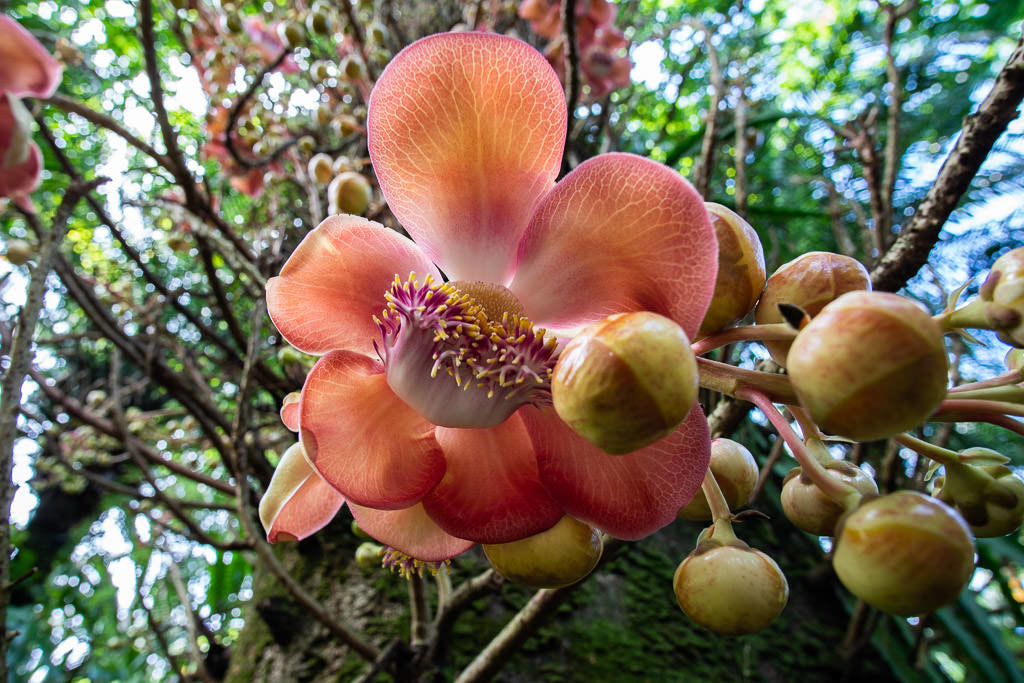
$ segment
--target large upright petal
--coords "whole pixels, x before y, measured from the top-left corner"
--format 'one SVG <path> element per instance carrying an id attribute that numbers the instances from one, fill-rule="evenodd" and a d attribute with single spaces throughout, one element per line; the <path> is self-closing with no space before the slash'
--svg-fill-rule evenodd
<path id="1" fill-rule="evenodd" d="M 536 457 L 521 418 L 515 413 L 509 419 L 491 429 L 469 429 L 437 428 L 436 437 L 445 454 L 447 469 L 443 480 L 422 500 L 425 511 L 446 531 L 456 536 L 482 543 L 503 543 L 533 535 L 551 527 L 563 516 L 561 508 L 546 491 L 539 478 Z"/>
<path id="2" fill-rule="evenodd" d="M 650 446 L 626 455 L 609 455 L 574 433 L 553 411 L 527 407 L 520 411 L 537 453 L 540 475 L 549 492 L 564 508 L 567 514 L 599 528 L 615 537 L 627 540 L 639 539 L 670 523 L 699 489 L 710 460 L 710 433 L 704 413 L 697 406 L 674 433 Z"/>
<path id="3" fill-rule="evenodd" d="M 522 41 L 498 34 L 465 33 L 433 35 L 411 44 L 391 61 L 372 90 L 367 118 L 369 152 L 384 196 L 395 216 L 423 249 L 451 278 L 506 283 L 512 275 L 517 244 L 540 198 L 551 188 L 559 169 L 566 129 L 566 106 L 559 80 L 542 55 Z"/>
<path id="4" fill-rule="evenodd" d="M 378 541 L 415 559 L 430 562 L 442 561 L 456 556 L 467 550 L 475 544 L 471 541 L 454 537 L 443 530 L 427 515 L 422 504 L 399 510 L 379 510 L 352 504 L 348 505 L 359 527 Z"/>
<path id="5" fill-rule="evenodd" d="M 375 360 L 348 351 L 337 351 L 322 357 L 308 375 L 302 393 L 299 410 L 300 440 L 312 464 L 328 482 L 341 492 L 347 500 L 366 506 L 384 509 L 405 508 L 417 502 L 438 483 L 445 471 L 445 461 L 441 449 L 434 437 L 434 427 L 394 394 L 387 384 L 383 369 Z"/>
<path id="6" fill-rule="evenodd" d="M 344 503 L 343 497 L 314 471 L 307 462 L 300 443 L 292 446 L 283 454 L 259 507 L 259 516 L 267 534 L 268 542 L 275 543 L 280 540 L 302 540 L 323 527 L 330 522 Z"/>
<path id="7" fill-rule="evenodd" d="M 396 275 L 404 279 L 413 271 L 422 279 L 429 274 L 440 282 L 440 274 L 418 247 L 408 239 L 381 225 L 357 216 L 339 215 L 328 218 L 306 236 L 288 259 L 279 276 L 267 281 L 267 303 L 270 316 L 285 339 L 295 347 L 307 353 L 320 354 L 333 350 L 350 350 L 365 354 L 374 354 L 373 342 L 380 335 L 372 318 L 385 308 L 385 293 L 393 283 Z"/>
<path id="8" fill-rule="evenodd" d="M 19 97 L 48 97 L 53 95 L 61 78 L 62 67 L 30 33 L 14 20 L 5 15 L 0 15 L 0 94 L 7 93 Z"/>
<path id="9" fill-rule="evenodd" d="M 615 313 L 648 310 L 675 320 L 692 340 L 698 330 L 714 290 L 718 261 L 716 237 L 700 195 L 677 172 L 663 165 L 637 156 L 624 154 L 607 154 L 589 159 L 564 178 L 542 202 L 519 247 L 519 264 L 510 287 L 536 324 L 566 333 Z"/>

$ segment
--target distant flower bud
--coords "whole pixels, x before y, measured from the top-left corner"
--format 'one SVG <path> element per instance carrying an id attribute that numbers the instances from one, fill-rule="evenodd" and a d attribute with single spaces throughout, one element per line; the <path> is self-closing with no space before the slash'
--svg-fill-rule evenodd
<path id="1" fill-rule="evenodd" d="M 769 278 L 755 310 L 755 323 L 765 324 L 785 322 L 778 308 L 778 304 L 790 304 L 798 306 L 811 317 L 815 316 L 829 303 L 845 293 L 860 290 L 871 290 L 870 276 L 863 265 L 851 257 L 825 252 L 809 252 L 783 265 Z M 790 341 L 769 341 L 764 343 L 777 363 L 786 367 Z"/>
<path id="2" fill-rule="evenodd" d="M 705 336 L 718 331 L 742 319 L 756 304 L 766 281 L 766 270 L 763 248 L 755 230 L 737 214 L 725 207 L 714 203 L 704 203 L 717 236 L 719 253 L 718 271 L 713 298 L 701 326 L 699 334 Z"/>
<path id="3" fill-rule="evenodd" d="M 720 437 L 711 442 L 711 451 L 710 468 L 731 510 L 735 511 L 747 504 L 756 485 L 759 473 L 756 461 L 748 449 L 738 442 Z M 693 521 L 707 521 L 712 519 L 712 514 L 706 498 L 702 491 L 698 491 L 689 504 L 679 511 L 678 517 Z"/>
<path id="4" fill-rule="evenodd" d="M 35 247 L 28 241 L 20 239 L 12 239 L 7 241 L 5 251 L 5 258 L 12 264 L 16 266 L 20 266 L 26 263 L 35 255 L 36 251 Z"/>
<path id="5" fill-rule="evenodd" d="M 913 491 L 901 491 L 867 501 L 843 519 L 838 532 L 833 565 L 840 580 L 851 593 L 885 612 L 902 616 L 914 616 L 931 612 L 955 600 L 971 578 L 974 568 L 974 542 L 967 525 L 957 512 L 937 499 Z"/>
<path id="6" fill-rule="evenodd" d="M 350 55 L 345 57 L 341 64 L 341 71 L 349 80 L 358 80 L 365 77 L 365 69 L 361 61 L 355 57 Z"/>
<path id="7" fill-rule="evenodd" d="M 963 464 L 959 466 L 946 466 L 946 475 L 935 482 L 938 487 L 937 498 L 955 508 L 969 525 L 975 537 L 988 538 L 1006 535 L 1019 529 L 1024 519 L 1024 482 L 1004 465 L 975 465 Z M 988 449 L 968 449 L 960 455 L 970 458 L 973 451 L 988 451 Z"/>
<path id="8" fill-rule="evenodd" d="M 690 411 L 696 401 L 698 376 L 695 358 L 684 331 L 669 319 L 649 311 L 614 315 L 587 327 L 565 347 L 552 376 L 552 393 L 555 410 L 562 419 L 579 434 L 604 451 L 615 454 L 629 453 L 655 442 L 674 431 Z"/>
<path id="9" fill-rule="evenodd" d="M 789 374 L 796 392 L 817 423 L 828 432 L 861 441 L 885 438 L 919 425 L 929 417 L 946 396 L 948 365 L 942 330 L 918 304 L 899 295 L 877 292 L 850 292 L 828 305 L 797 335 L 788 354 Z"/>
<path id="10" fill-rule="evenodd" d="M 365 213 L 372 199 L 372 189 L 366 178 L 357 172 L 345 172 L 335 177 L 328 188 L 329 206 L 329 214 L 346 214 L 361 215 Z"/>
<path id="11" fill-rule="evenodd" d="M 734 545 L 723 545 L 701 552 L 694 552 L 679 565 L 674 576 L 673 587 L 679 606 L 690 619 L 718 635 L 732 636 L 755 633 L 770 625 L 781 613 L 788 600 L 789 590 L 785 576 L 772 558 L 760 551 Z"/>
<path id="12" fill-rule="evenodd" d="M 383 550 L 382 546 L 373 542 L 368 541 L 360 544 L 357 548 L 355 553 L 355 557 L 357 565 L 364 570 L 368 571 L 376 569 L 381 567 Z"/>
<path id="13" fill-rule="evenodd" d="M 285 47 L 292 51 L 301 46 L 305 41 L 305 37 L 303 29 L 299 24 L 293 21 L 287 21 L 278 25 L 277 29 L 279 37 Z"/>
<path id="14" fill-rule="evenodd" d="M 307 14 L 306 21 L 306 25 L 310 32 L 319 35 L 329 35 L 331 31 L 331 23 L 330 18 L 326 12 L 321 8 L 317 8 Z"/>
<path id="15" fill-rule="evenodd" d="M 569 516 L 564 516 L 554 526 L 543 532 L 523 539 L 507 543 L 482 545 L 484 552 L 495 571 L 511 581 L 535 588 L 557 588 L 575 583 L 588 575 L 596 565 L 603 551 L 603 544 L 600 534 L 593 528 Z"/>
<path id="16" fill-rule="evenodd" d="M 324 153 L 320 153 L 313 156 L 308 163 L 308 175 L 316 182 L 322 184 L 330 183 L 333 177 L 332 160 L 330 156 Z"/>

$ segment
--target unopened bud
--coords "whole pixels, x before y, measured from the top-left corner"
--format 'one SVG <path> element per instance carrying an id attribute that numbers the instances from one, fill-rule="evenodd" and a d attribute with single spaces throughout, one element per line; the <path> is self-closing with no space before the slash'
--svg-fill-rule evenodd
<path id="1" fill-rule="evenodd" d="M 280 39 L 286 48 L 293 50 L 300 46 L 304 43 L 305 37 L 302 27 L 297 23 L 293 21 L 289 21 L 278 24 L 277 31 Z"/>
<path id="2" fill-rule="evenodd" d="M 748 449 L 738 442 L 720 437 L 711 442 L 710 469 L 731 510 L 736 510 L 747 504 L 756 485 L 759 473 L 756 461 Z M 690 502 L 677 513 L 680 518 L 695 521 L 707 521 L 713 518 L 706 496 L 699 490 Z"/>
<path id="3" fill-rule="evenodd" d="M 988 277 L 979 292 L 979 298 L 988 303 L 985 312 L 991 328 L 997 331 L 998 339 L 1017 348 L 1024 347 L 1024 247 L 1019 247 L 999 257 L 993 265 Z"/>
<path id="4" fill-rule="evenodd" d="M 754 313 L 756 324 L 782 323 L 785 319 L 778 308 L 779 304 L 789 304 L 797 306 L 813 318 L 829 303 L 847 292 L 871 289 L 870 277 L 865 267 L 853 258 L 828 252 L 809 252 L 781 266 L 768 280 Z M 785 367 L 791 342 L 785 341 L 766 341 L 765 345 L 776 362 Z"/>
<path id="5" fill-rule="evenodd" d="M 851 292 L 830 303 L 796 336 L 788 355 L 788 369 L 795 390 L 815 421 L 828 432 L 861 441 L 885 438 L 914 427 L 926 420 L 945 398 L 948 366 L 942 330 L 918 304 L 898 295 L 879 292 Z"/>
<path id="6" fill-rule="evenodd" d="M 331 182 L 333 175 L 332 167 L 333 163 L 330 156 L 324 153 L 320 153 L 313 156 L 308 163 L 308 175 L 316 182 L 322 184 L 326 184 Z"/>
<path id="7" fill-rule="evenodd" d="M 902 616 L 914 616 L 931 612 L 955 600 L 971 578 L 974 568 L 974 542 L 967 525 L 957 512 L 941 501 L 917 492 L 902 491 L 866 501 L 843 519 L 838 533 L 833 565 L 840 580 L 851 593 L 883 611 Z"/>
<path id="8" fill-rule="evenodd" d="M 731 636 L 755 633 L 770 625 L 781 613 L 788 600 L 789 588 L 785 577 L 775 561 L 763 552 L 751 549 L 740 541 L 740 545 L 723 545 L 701 552 L 695 551 L 678 566 L 674 576 L 673 587 L 679 606 L 690 619 L 717 634 Z"/>
<path id="9" fill-rule="evenodd" d="M 368 571 L 381 567 L 383 547 L 376 543 L 368 541 L 359 545 L 355 553 L 356 564 L 361 568 Z"/>
<path id="10" fill-rule="evenodd" d="M 575 583 L 588 575 L 596 565 L 603 551 L 603 544 L 600 534 L 593 528 L 569 516 L 564 516 L 553 527 L 536 535 L 507 543 L 482 545 L 484 552 L 495 571 L 511 581 L 535 588 L 557 588 Z"/>
<path id="11" fill-rule="evenodd" d="M 26 263 L 35 255 L 36 251 L 35 247 L 28 241 L 20 239 L 12 239 L 7 241 L 5 249 L 5 258 L 12 264 L 16 266 L 20 266 Z"/>
<path id="12" fill-rule="evenodd" d="M 345 214 L 362 215 L 367 209 L 372 199 L 372 189 L 367 179 L 359 173 L 353 172 L 345 172 L 335 177 L 328 188 L 329 206 L 329 214 Z"/>
<path id="13" fill-rule="evenodd" d="M 788 520 L 802 530 L 818 536 L 832 536 L 835 532 L 836 526 L 845 509 L 842 505 L 827 496 L 809 477 L 802 474 L 802 468 L 796 467 L 786 475 L 780 499 L 783 511 Z M 865 495 L 877 494 L 878 490 L 876 482 L 860 469 L 844 462 L 836 461 L 825 465 L 825 471 L 830 476 L 852 486 Z"/>
<path id="14" fill-rule="evenodd" d="M 306 21 L 307 26 L 310 32 L 319 35 L 328 35 L 331 31 L 331 22 L 327 13 L 321 8 L 317 8 L 307 14 Z"/>
<path id="15" fill-rule="evenodd" d="M 556 413 L 576 432 L 607 453 L 622 454 L 631 452 L 653 443 L 674 431 L 691 410 L 697 398 L 698 377 L 696 361 L 685 332 L 669 319 L 649 311 L 614 315 L 587 327 L 565 347 L 555 368 L 552 379 L 552 395 Z"/>
<path id="16" fill-rule="evenodd" d="M 957 465 L 947 465 L 945 476 L 935 482 L 939 488 L 936 497 L 955 508 L 969 525 L 975 537 L 988 538 L 1006 535 L 1019 529 L 1024 519 L 1024 482 L 1010 468 L 1000 464 L 977 465 L 965 464 Z M 985 451 L 989 449 L 969 449 L 960 455 L 965 459 L 969 458 L 974 450 Z"/>
<path id="17" fill-rule="evenodd" d="M 718 271 L 713 298 L 700 328 L 700 337 L 712 334 L 740 320 L 755 306 L 765 285 L 766 271 L 763 248 L 756 231 L 736 213 L 721 205 L 709 202 L 705 204 L 717 237 L 719 250 Z"/>

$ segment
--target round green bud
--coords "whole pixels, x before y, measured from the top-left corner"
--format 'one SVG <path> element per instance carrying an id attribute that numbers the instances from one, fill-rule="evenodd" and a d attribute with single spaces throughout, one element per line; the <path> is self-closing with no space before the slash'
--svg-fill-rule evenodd
<path id="1" fill-rule="evenodd" d="M 697 399 L 698 377 L 696 361 L 685 332 L 672 320 L 649 311 L 614 315 L 588 326 L 565 347 L 554 370 L 552 378 L 552 396 L 556 413 L 576 432 L 607 453 L 625 454 L 649 445 L 673 432 L 689 413 Z"/>
<path id="2" fill-rule="evenodd" d="M 387 39 L 388 32 L 385 26 L 379 22 L 374 22 L 368 28 L 367 33 L 368 41 L 375 46 L 383 45 Z"/>
<path id="3" fill-rule="evenodd" d="M 737 322 L 753 309 L 759 298 L 766 282 L 766 270 L 763 247 L 755 230 L 737 214 L 723 206 L 710 202 L 705 205 L 717 236 L 719 253 L 718 270 L 713 298 L 700 328 L 699 336 L 707 336 Z"/>
<path id="4" fill-rule="evenodd" d="M 789 590 L 785 576 L 773 559 L 761 551 L 729 544 L 690 554 L 677 568 L 674 577 L 673 586 L 677 602 L 684 613 L 695 622 L 719 635 L 734 636 L 754 633 L 767 627 L 780 615 L 788 600 Z"/>
<path id="5" fill-rule="evenodd" d="M 788 355 L 788 369 L 794 389 L 816 422 L 828 432 L 861 441 L 885 438 L 915 427 L 927 419 L 946 396 L 948 362 L 941 328 L 919 304 L 898 295 L 879 292 L 851 292 L 830 303 L 796 336 Z"/>
<path id="6" fill-rule="evenodd" d="M 974 542 L 967 524 L 956 511 L 937 499 L 912 491 L 902 491 L 866 501 L 842 520 L 838 531 L 833 566 L 841 582 L 851 593 L 883 611 L 902 616 L 915 616 L 931 612 L 953 601 L 968 583 L 974 571 Z"/>
<path id="7" fill-rule="evenodd" d="M 287 21 L 278 25 L 277 29 L 279 37 L 285 47 L 291 51 L 301 46 L 305 41 L 305 35 L 301 25 L 293 21 Z"/>
<path id="8" fill-rule="evenodd" d="M 507 543 L 482 545 L 484 552 L 495 571 L 511 581 L 534 588 L 556 588 L 573 584 L 587 576 L 595 567 L 603 551 L 603 544 L 600 534 L 593 528 L 569 516 L 563 516 L 553 527 L 536 535 Z"/>
<path id="9" fill-rule="evenodd" d="M 802 474 L 802 467 L 795 467 L 785 477 L 781 495 L 781 505 L 784 513 L 789 521 L 802 530 L 818 536 L 833 536 L 839 520 L 845 511 L 844 507 L 824 494 L 818 486 L 808 477 Z M 876 482 L 860 469 L 846 462 L 836 461 L 824 466 L 828 475 L 854 487 L 864 495 L 877 495 L 878 490 Z"/>
<path id="10" fill-rule="evenodd" d="M 317 108 L 316 115 L 317 123 L 321 126 L 327 126 L 331 121 L 333 117 L 333 113 L 330 107 L 326 104 L 322 104 Z"/>
<path id="11" fill-rule="evenodd" d="M 224 15 L 224 23 L 225 27 L 229 32 L 237 34 L 242 32 L 244 28 L 241 18 L 237 12 L 230 12 Z"/>
<path id="12" fill-rule="evenodd" d="M 312 153 L 316 145 L 316 141 L 312 136 L 304 135 L 298 140 L 297 145 L 300 152 L 304 154 L 308 154 Z"/>
<path id="13" fill-rule="evenodd" d="M 21 266 L 28 262 L 36 253 L 36 247 L 31 243 L 22 239 L 11 239 L 6 242 L 5 251 L 5 258 L 12 264 L 16 266 Z"/>
<path id="14" fill-rule="evenodd" d="M 372 199 L 372 189 L 367 179 L 359 173 L 349 171 L 341 174 L 332 180 L 328 189 L 329 209 L 329 214 L 346 214 L 361 215 L 365 213 Z"/>
<path id="15" fill-rule="evenodd" d="M 997 330 L 997 335 L 1001 341 L 1017 348 L 1024 348 L 1024 247 L 1018 247 L 999 257 L 993 265 L 988 277 L 979 290 L 979 298 L 989 304 L 985 310 L 991 329 Z"/>
<path id="16" fill-rule="evenodd" d="M 1024 521 L 1024 482 L 1004 465 L 965 465 L 959 466 L 947 466 L 945 476 L 936 480 L 937 492 L 936 497 L 956 509 L 968 524 L 975 537 L 986 538 L 1002 536 L 1016 531 Z M 972 448 L 963 453 L 969 455 Z"/>
<path id="17" fill-rule="evenodd" d="M 372 537 L 363 530 L 353 518 L 350 526 L 352 533 L 358 538 L 365 540 L 372 540 Z"/>
<path id="18" fill-rule="evenodd" d="M 344 58 L 341 64 L 341 71 L 349 80 L 358 80 L 365 77 L 365 67 L 359 59 L 351 55 Z"/>
<path id="19" fill-rule="evenodd" d="M 308 30 L 312 33 L 319 35 L 329 35 L 331 32 L 331 23 L 329 15 L 321 8 L 316 8 L 307 14 L 306 19 L 306 23 Z"/>
<path id="20" fill-rule="evenodd" d="M 311 65 L 310 70 L 310 76 L 313 80 L 321 83 L 327 80 L 331 74 L 331 65 L 327 62 L 323 60 L 318 60 Z"/>
<path id="21" fill-rule="evenodd" d="M 290 345 L 285 345 L 280 348 L 277 355 L 278 357 L 278 361 L 283 365 L 294 364 L 298 364 L 302 363 L 304 357 L 302 353 Z"/>
<path id="22" fill-rule="evenodd" d="M 748 449 L 738 442 L 720 437 L 711 442 L 710 468 L 731 510 L 735 510 L 747 504 L 758 480 L 759 472 L 756 461 Z M 679 518 L 694 521 L 708 521 L 712 519 L 712 514 L 705 495 L 699 490 L 694 497 L 678 514 Z"/>
<path id="23" fill-rule="evenodd" d="M 791 304 L 799 307 L 812 318 L 816 315 L 829 303 L 846 292 L 871 289 L 870 275 L 861 263 L 847 256 L 826 252 L 809 252 L 781 266 L 767 281 L 754 313 L 756 324 L 784 323 L 784 317 L 778 308 L 779 304 Z M 785 367 L 791 342 L 785 341 L 765 341 L 764 344 L 776 362 Z"/>
<path id="24" fill-rule="evenodd" d="M 359 545 L 356 550 L 355 555 L 356 562 L 359 567 L 367 571 L 380 568 L 382 559 L 383 547 L 376 543 L 368 541 Z"/>

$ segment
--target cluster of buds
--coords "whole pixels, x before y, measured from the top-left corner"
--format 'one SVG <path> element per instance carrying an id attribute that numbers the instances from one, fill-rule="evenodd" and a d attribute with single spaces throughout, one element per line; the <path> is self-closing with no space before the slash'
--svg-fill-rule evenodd
<path id="1" fill-rule="evenodd" d="M 320 153 L 313 156 L 308 163 L 309 178 L 319 184 L 327 184 L 328 210 L 329 215 L 341 214 L 364 215 L 369 207 L 373 197 L 372 187 L 366 177 L 355 170 L 352 160 L 343 156 L 332 159 L 328 154 Z"/>

